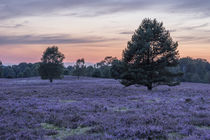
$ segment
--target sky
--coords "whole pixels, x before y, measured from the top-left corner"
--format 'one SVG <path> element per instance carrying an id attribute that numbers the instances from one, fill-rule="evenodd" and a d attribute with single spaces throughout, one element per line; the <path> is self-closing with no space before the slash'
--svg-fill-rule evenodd
<path id="1" fill-rule="evenodd" d="M 58 46 L 60 51 L 65 54 L 65 63 L 70 62 L 74 62 L 80 58 L 85 58 L 86 62 L 95 63 L 101 61 L 107 56 L 115 56 L 120 59 L 122 56 L 122 52 L 126 47 L 134 32 L 139 26 L 144 18 L 156 18 L 159 22 L 163 22 L 165 28 L 169 30 L 174 41 L 178 41 L 179 45 L 178 49 L 181 57 L 189 56 L 193 58 L 200 58 L 207 59 L 210 63 L 210 0 L 124 0 L 0 0 L 0 60 L 6 65 L 17 64 L 21 62 L 39 62 L 45 48 L 52 46 Z"/>

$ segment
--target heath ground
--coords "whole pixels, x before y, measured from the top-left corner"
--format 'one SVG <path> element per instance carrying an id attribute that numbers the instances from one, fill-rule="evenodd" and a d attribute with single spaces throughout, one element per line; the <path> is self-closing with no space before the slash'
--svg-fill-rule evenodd
<path id="1" fill-rule="evenodd" d="M 151 91 L 147 91 L 146 87 L 139 87 L 133 86 L 124 88 L 118 81 L 110 79 L 105 79 L 89 78 L 83 77 L 79 79 L 70 76 L 60 80 L 56 80 L 52 83 L 35 78 L 19 79 L 0 79 L 0 139 L 52 139 L 172 139 L 210 139 L 210 84 L 184 83 L 174 87 L 162 86 L 156 87 Z"/>

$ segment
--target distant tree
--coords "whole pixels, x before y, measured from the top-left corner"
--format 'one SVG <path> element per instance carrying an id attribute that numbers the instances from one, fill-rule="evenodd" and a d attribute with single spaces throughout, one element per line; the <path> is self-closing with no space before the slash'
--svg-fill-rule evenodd
<path id="1" fill-rule="evenodd" d="M 98 67 L 109 66 L 111 66 L 112 62 L 117 59 L 116 57 L 108 56 L 107 56 L 104 58 L 105 59 L 95 65 Z"/>
<path id="2" fill-rule="evenodd" d="M 63 74 L 65 75 L 69 75 L 70 73 L 71 72 L 67 69 L 69 68 L 64 68 Z"/>
<path id="3" fill-rule="evenodd" d="M 127 70 L 126 69 L 126 68 L 121 60 L 117 60 L 117 59 L 113 61 L 112 64 L 110 71 L 111 77 L 115 79 L 119 79 L 120 78 L 122 73 Z"/>
<path id="4" fill-rule="evenodd" d="M 87 68 L 86 66 L 85 72 L 85 76 L 91 77 L 93 73 L 94 69 L 94 67 L 92 66 L 88 66 Z"/>
<path id="5" fill-rule="evenodd" d="M 100 75 L 100 77 L 105 78 L 111 78 L 111 72 L 110 71 L 112 63 L 115 59 L 116 60 L 118 59 L 116 57 L 108 56 L 104 58 L 105 59 L 100 62 L 96 64 L 97 67 L 100 72 L 101 77 Z"/>
<path id="6" fill-rule="evenodd" d="M 3 73 L 4 74 L 2 74 L 4 78 L 15 78 L 16 76 L 14 71 L 12 67 L 10 66 L 4 66 L 2 67 Z"/>
<path id="7" fill-rule="evenodd" d="M 114 61 L 118 59 L 116 57 L 108 56 L 104 58 L 106 59 L 103 60 L 105 66 L 106 65 L 107 66 L 111 66 L 113 61 Z"/>
<path id="8" fill-rule="evenodd" d="M 193 74 L 191 78 L 191 82 L 201 82 L 200 76 L 196 73 L 194 74 Z"/>
<path id="9" fill-rule="evenodd" d="M 77 76 L 79 80 L 79 77 L 83 75 L 84 74 L 85 66 L 85 62 L 84 58 L 80 58 L 82 59 L 78 59 L 76 62 L 76 65 L 74 67 L 73 75 Z"/>
<path id="10" fill-rule="evenodd" d="M 31 70 L 32 76 L 39 76 L 39 71 L 40 63 L 35 63 L 31 66 Z"/>
<path id="11" fill-rule="evenodd" d="M 73 75 L 74 67 L 75 66 L 68 66 L 67 68 L 69 72 L 69 75 Z"/>
<path id="12" fill-rule="evenodd" d="M 180 71 L 181 71 L 185 74 L 181 77 L 181 81 L 186 82 L 197 82 L 208 83 L 208 73 L 210 73 L 210 64 L 207 60 L 198 58 L 199 59 L 195 59 L 188 57 L 184 57 L 186 58 L 181 58 L 179 61 L 179 67 Z"/>
<path id="13" fill-rule="evenodd" d="M 58 47 L 54 46 L 53 47 L 49 47 L 45 50 L 41 59 L 40 67 L 39 68 L 39 72 L 42 79 L 49 79 L 51 83 L 52 81 L 53 83 L 53 79 L 63 78 L 62 77 L 64 67 L 63 65 L 64 53 L 63 55 L 60 51 L 59 53 Z"/>
<path id="14" fill-rule="evenodd" d="M 2 62 L 0 60 L 0 79 L 2 76 Z"/>
<path id="15" fill-rule="evenodd" d="M 210 83 L 210 71 L 206 73 L 205 76 L 205 80 L 203 80 L 207 83 Z"/>
<path id="16" fill-rule="evenodd" d="M 19 72 L 16 76 L 16 78 L 23 78 L 24 77 L 24 73 L 23 72 Z"/>
<path id="17" fill-rule="evenodd" d="M 33 76 L 32 75 L 32 69 L 31 71 L 30 67 L 26 67 L 23 72 L 23 77 L 25 78 Z"/>
<path id="18" fill-rule="evenodd" d="M 92 74 L 92 77 L 96 77 L 97 78 L 101 77 L 101 71 L 99 69 L 95 68 Z"/>
<path id="19" fill-rule="evenodd" d="M 180 83 L 174 79 L 181 74 L 179 73 L 174 73 L 168 68 L 173 67 L 178 65 L 179 56 L 177 51 L 178 43 L 173 41 L 168 31 L 163 27 L 163 22 L 159 23 L 155 18 L 154 20 L 148 19 L 144 19 L 141 24 L 139 28 L 137 29 L 132 37 L 131 41 L 128 42 L 127 48 L 123 51 L 123 55 L 122 62 L 120 62 L 120 66 L 116 67 L 119 71 L 119 67 L 122 67 L 118 79 L 121 79 L 121 83 L 126 86 L 135 85 L 142 85 L 147 86 L 148 90 L 152 90 L 152 88 L 158 85 L 167 85 L 172 86 Z"/>

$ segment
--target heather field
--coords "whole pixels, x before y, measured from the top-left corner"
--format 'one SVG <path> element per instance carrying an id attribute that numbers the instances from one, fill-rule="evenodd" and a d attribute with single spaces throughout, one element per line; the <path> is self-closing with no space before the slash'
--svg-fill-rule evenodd
<path id="1" fill-rule="evenodd" d="M 144 87 L 137 87 L 133 86 L 125 88 L 117 81 L 110 79 L 81 78 L 79 81 L 76 77 L 66 77 L 62 80 L 57 80 L 51 84 L 47 81 L 40 80 L 39 78 L 19 79 L 0 79 L 0 140 L 6 139 L 11 140 L 15 139 L 22 140 L 45 139 L 49 140 L 53 139 L 70 140 L 79 139 L 84 140 L 89 139 L 93 140 L 102 139 L 146 139 L 144 140 L 162 139 L 177 140 L 175 139 L 198 140 L 210 140 L 210 84 L 183 83 L 179 86 L 173 87 L 161 86 L 153 89 L 153 91 L 149 91 Z"/>

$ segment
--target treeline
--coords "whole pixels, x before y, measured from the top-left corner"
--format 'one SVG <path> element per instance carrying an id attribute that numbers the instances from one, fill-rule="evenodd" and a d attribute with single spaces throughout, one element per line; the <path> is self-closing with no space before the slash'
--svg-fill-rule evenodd
<path id="1" fill-rule="evenodd" d="M 110 73 L 111 65 L 112 61 L 117 59 L 117 58 L 109 56 L 102 60 L 102 61 L 97 63 L 94 65 L 86 66 L 85 61 L 83 58 L 77 60 L 75 65 L 72 66 L 64 67 L 64 70 L 63 75 L 68 75 L 77 76 L 78 78 L 81 76 L 93 77 L 104 78 L 112 78 Z M 0 64 L 0 77 L 3 78 L 24 78 L 40 76 L 39 68 L 40 66 L 40 62 L 32 64 L 33 63 L 21 63 L 17 65 L 7 66 L 2 65 L 1 61 Z"/>
<path id="2" fill-rule="evenodd" d="M 85 61 L 84 59 L 78 59 L 75 65 L 66 67 L 65 66 L 63 75 L 69 75 L 76 76 L 79 78 L 81 76 L 93 77 L 102 78 L 112 78 L 113 73 L 111 71 L 111 67 L 114 60 L 117 60 L 117 58 L 109 56 L 103 60 L 93 65 L 86 66 Z M 179 61 L 179 66 L 174 70 L 183 72 L 183 75 L 180 80 L 183 82 L 191 82 L 206 83 L 210 83 L 210 63 L 204 59 L 193 59 L 189 57 L 185 57 L 187 58 L 181 58 Z M 1 78 L 23 78 L 39 76 L 39 67 L 40 63 L 33 63 L 35 64 L 29 63 L 20 63 L 19 65 L 5 66 L 1 66 Z"/>
<path id="3" fill-rule="evenodd" d="M 91 77 L 104 78 L 113 78 L 113 73 L 111 72 L 111 68 L 112 64 L 117 58 L 109 56 L 102 60 L 102 61 L 95 64 L 96 65 L 91 65 L 87 66 L 84 59 L 78 59 L 75 65 L 66 67 L 65 66 L 63 75 L 68 75 L 77 76 L 79 80 L 80 76 L 83 76 Z M 175 68 L 175 71 L 179 71 L 183 72 L 183 76 L 180 79 L 180 81 L 185 82 L 187 82 L 210 83 L 210 63 L 204 59 L 193 59 L 189 57 L 185 57 L 187 58 L 181 58 L 179 61 L 179 66 Z M 39 71 L 39 69 L 40 63 L 33 63 L 35 64 L 29 63 L 20 63 L 19 65 L 5 66 L 1 66 L 1 78 L 23 78 L 40 76 Z"/>
<path id="4" fill-rule="evenodd" d="M 207 60 L 203 59 L 193 59 L 189 57 L 180 58 L 178 67 L 174 68 L 174 71 L 178 71 L 183 73 L 183 76 L 181 76 L 180 81 L 185 82 L 191 82 L 206 83 L 210 83 L 210 64 Z M 113 78 L 114 74 L 114 73 L 111 72 L 111 66 L 114 60 L 118 60 L 116 58 L 110 57 L 106 57 L 104 60 L 98 63 L 93 66 L 85 66 L 85 65 L 79 69 L 75 66 L 68 66 L 65 70 L 64 74 L 66 75 L 81 76 L 95 77 L 104 78 Z M 80 71 L 79 73 L 77 72 Z"/>
<path id="5" fill-rule="evenodd" d="M 203 59 L 193 59 L 189 57 L 185 57 L 187 58 L 182 58 L 180 59 L 178 69 L 183 72 L 183 76 L 181 77 L 181 81 L 184 82 L 191 82 L 206 83 L 210 83 L 210 64 L 207 60 Z"/>
<path id="6" fill-rule="evenodd" d="M 92 66 L 93 65 L 86 66 L 85 64 L 85 60 L 83 59 L 78 59 L 75 65 L 73 66 L 68 66 L 64 71 L 64 75 L 68 75 L 77 76 L 79 78 L 81 76 L 93 77 L 100 78 L 112 78 L 111 71 L 111 67 L 114 60 L 118 60 L 117 59 L 116 57 L 106 56 L 105 59 L 100 62 L 97 63 Z"/>
<path id="7" fill-rule="evenodd" d="M 32 77 L 39 76 L 39 70 L 38 72 L 39 64 L 40 63 L 33 63 L 35 64 L 29 63 L 20 63 L 19 65 L 5 66 L 1 66 L 0 71 L 0 77 L 3 78 L 23 78 Z"/>

